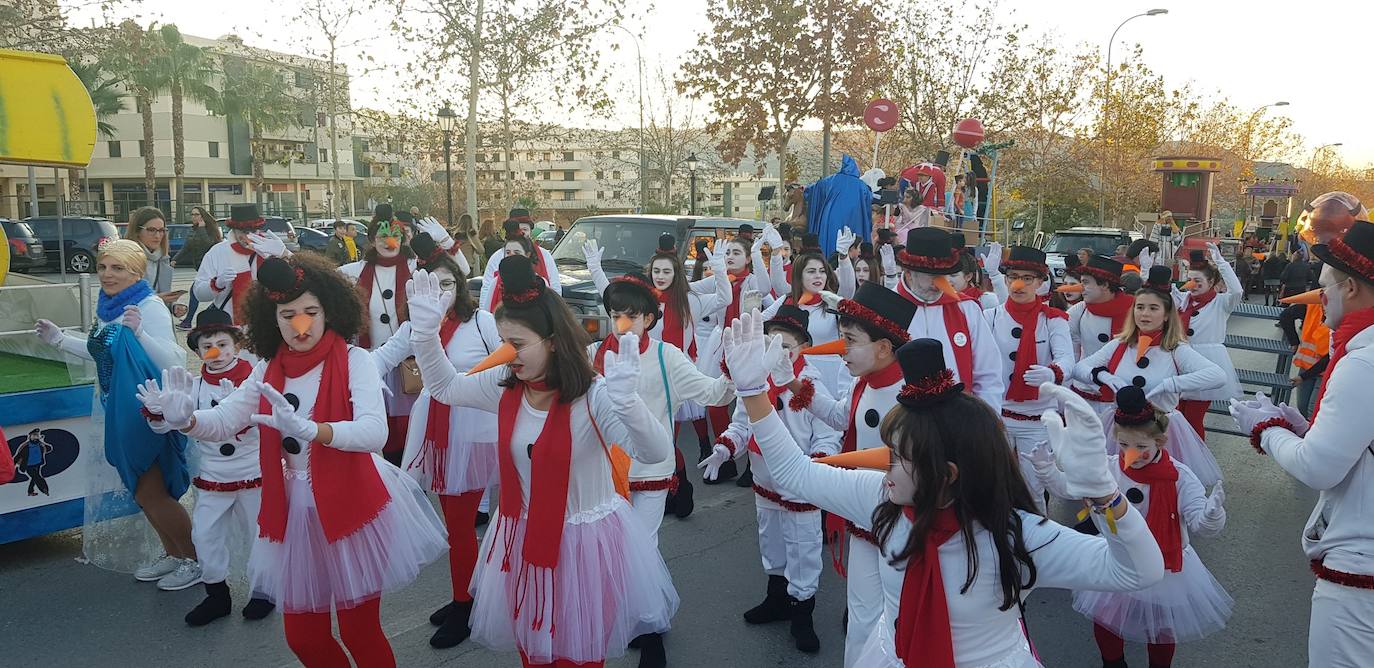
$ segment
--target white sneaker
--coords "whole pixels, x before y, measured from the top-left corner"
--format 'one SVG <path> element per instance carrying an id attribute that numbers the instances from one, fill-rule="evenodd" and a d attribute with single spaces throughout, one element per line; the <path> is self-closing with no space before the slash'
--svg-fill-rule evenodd
<path id="1" fill-rule="evenodd" d="M 145 582 L 157 581 L 176 570 L 180 564 L 180 560 L 165 554 L 160 557 L 149 564 L 140 568 L 135 572 L 134 576 L 138 581 Z"/>
<path id="2" fill-rule="evenodd" d="M 178 559 L 179 564 L 175 570 L 158 581 L 158 588 L 164 591 L 179 591 L 202 583 L 202 569 L 196 560 L 190 559 Z"/>

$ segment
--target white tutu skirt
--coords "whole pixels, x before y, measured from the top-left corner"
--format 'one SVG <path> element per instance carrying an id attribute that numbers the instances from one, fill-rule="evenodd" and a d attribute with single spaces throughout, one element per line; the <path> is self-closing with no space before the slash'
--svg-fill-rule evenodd
<path id="1" fill-rule="evenodd" d="M 1183 549 L 1183 566 L 1180 572 L 1166 572 L 1162 581 L 1144 590 L 1132 592 L 1109 592 L 1075 591 L 1073 595 L 1073 609 L 1128 641 L 1139 643 L 1174 643 L 1194 641 L 1210 635 L 1224 628 L 1231 614 L 1234 601 L 1200 561 L 1192 546 Z"/>
<path id="2" fill-rule="evenodd" d="M 558 564 L 551 587 L 534 587 L 535 577 L 520 587 L 520 567 L 526 524 L 524 517 L 514 522 L 494 517 L 492 527 L 485 534 L 471 588 L 475 603 L 469 620 L 473 638 L 486 647 L 500 651 L 521 650 L 532 663 L 550 663 L 557 659 L 580 663 L 601 661 L 622 655 L 630 640 L 641 634 L 667 631 L 680 603 L 667 568 L 646 529 L 622 497 L 617 496 L 599 508 L 569 517 L 563 531 Z M 510 569 L 502 571 L 508 533 L 514 531 Z M 539 628 L 535 628 L 536 614 L 542 609 L 545 616 Z"/>
<path id="3" fill-rule="evenodd" d="M 252 591 L 260 593 L 288 613 L 329 612 L 331 608 L 348 609 L 385 593 L 410 585 L 423 567 L 439 558 L 448 548 L 446 527 L 416 482 L 376 455 L 372 458 L 391 498 L 378 517 L 352 534 L 331 544 L 326 540 L 307 474 L 289 469 L 285 471 L 288 517 L 284 542 L 276 543 L 260 537 L 256 540 L 248 563 Z"/>
<path id="4" fill-rule="evenodd" d="M 1203 485 L 1209 489 L 1223 478 L 1218 465 L 1210 450 L 1183 415 L 1178 410 L 1169 412 L 1169 423 L 1166 433 L 1168 439 L 1167 448 L 1172 458 L 1184 464 L 1192 470 Z M 1118 454 L 1119 449 L 1115 434 L 1115 424 L 1110 411 L 1103 417 L 1107 438 L 1107 454 L 1112 455 Z"/>
<path id="5" fill-rule="evenodd" d="M 496 416 L 490 412 L 460 407 L 451 407 L 450 443 L 445 452 L 444 480 L 436 480 L 435 472 L 439 467 L 435 452 L 428 451 L 423 444 L 428 415 L 429 401 L 426 394 L 423 401 L 417 401 L 410 421 L 401 468 L 419 483 L 424 490 L 443 495 L 455 495 L 488 488 L 496 479 L 498 471 L 498 452 L 496 444 Z"/>
<path id="6" fill-rule="evenodd" d="M 686 401 L 681 404 L 674 418 L 676 422 L 689 422 L 706 417 L 706 411 L 704 406 L 694 401 Z"/>
<path id="7" fill-rule="evenodd" d="M 896 654 L 894 629 L 885 612 L 864 644 L 855 662 L 845 664 L 857 668 L 908 668 Z M 1042 668 L 1042 664 L 1037 660 L 1031 650 L 1028 641 L 1022 636 L 1020 644 L 1010 654 L 996 659 L 990 663 L 980 663 L 978 668 Z"/>
<path id="8" fill-rule="evenodd" d="M 1220 343 L 1191 343 L 1192 347 L 1201 355 L 1218 366 L 1227 378 L 1221 387 L 1195 392 L 1188 392 L 1181 395 L 1182 400 L 1222 400 L 1241 397 L 1243 393 L 1234 365 L 1225 346 Z"/>

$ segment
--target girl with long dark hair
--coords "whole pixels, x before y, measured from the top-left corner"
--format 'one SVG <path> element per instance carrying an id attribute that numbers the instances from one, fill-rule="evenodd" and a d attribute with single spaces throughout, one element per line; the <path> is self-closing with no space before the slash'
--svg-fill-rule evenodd
<path id="1" fill-rule="evenodd" d="M 792 265 L 792 276 L 789 294 L 764 311 L 763 316 L 769 320 L 783 303 L 796 306 L 808 313 L 807 327 L 812 341 L 824 343 L 840 339 L 838 316 L 826 308 L 821 296 L 823 292 L 834 293 L 838 288 L 838 281 L 835 273 L 820 253 L 813 251 L 804 251 L 797 255 Z M 839 396 L 841 385 L 848 382 L 844 368 L 844 361 L 839 354 L 808 355 L 808 361 L 814 368 L 831 396 Z M 840 263 L 848 263 L 847 246 L 841 252 Z"/>
<path id="2" fill-rule="evenodd" d="M 198 269 L 203 258 L 210 248 L 222 241 L 223 237 L 217 221 L 203 206 L 192 207 L 190 217 L 191 231 L 185 240 L 182 248 L 172 260 L 173 267 L 189 267 Z M 199 305 L 200 299 L 192 289 L 189 299 L 189 304 L 186 316 L 178 325 L 179 329 L 189 330 Z"/>
<path id="3" fill-rule="evenodd" d="M 1191 253 L 1184 292 L 1174 292 L 1182 327 L 1190 345 L 1199 353 L 1221 369 L 1226 378 L 1221 386 L 1207 390 L 1183 392 L 1178 407 L 1200 438 L 1206 439 L 1205 416 L 1212 401 L 1236 398 L 1243 394 L 1234 366 L 1224 342 L 1229 317 L 1242 300 L 1243 288 L 1237 275 L 1215 244 L 1208 243 L 1206 255 L 1201 250 Z"/>

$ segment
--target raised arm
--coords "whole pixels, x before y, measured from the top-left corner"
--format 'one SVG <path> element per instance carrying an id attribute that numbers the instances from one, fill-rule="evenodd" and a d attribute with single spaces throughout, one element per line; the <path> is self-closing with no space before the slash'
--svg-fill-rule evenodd
<path id="1" fill-rule="evenodd" d="M 603 250 L 593 238 L 583 243 L 583 251 L 589 273 L 598 295 L 602 295 L 610 283 L 602 266 Z"/>
<path id="2" fill-rule="evenodd" d="M 235 435 L 246 427 L 252 425 L 251 416 L 259 411 L 260 399 L 259 385 L 268 362 L 258 362 L 249 378 L 212 408 L 196 410 L 193 415 L 191 427 L 185 430 L 188 436 L 201 441 L 219 442 L 232 440 Z M 178 373 L 174 370 L 168 373 Z"/>
<path id="3" fill-rule="evenodd" d="M 857 281 L 852 261 L 847 258 L 842 256 L 836 269 L 836 273 L 838 286 L 838 294 L 847 299 L 852 299 L 857 289 Z"/>
<path id="4" fill-rule="evenodd" d="M 1115 520 L 1115 532 L 1106 522 L 1103 516 L 1096 513 L 1090 514 L 1099 530 L 1099 536 L 1090 536 L 1037 516 L 1025 513 L 1021 515 L 1023 523 L 1022 533 L 1036 567 L 1038 587 L 1103 591 L 1136 591 L 1154 584 L 1164 577 L 1163 554 L 1143 518 L 1134 507 L 1128 507 L 1123 516 Z"/>
<path id="5" fill-rule="evenodd" d="M 591 409 L 607 443 L 616 443 L 622 446 L 632 458 L 646 464 L 660 463 L 672 457 L 673 447 L 671 435 L 651 413 L 632 385 L 628 395 L 612 390 L 610 385 L 620 383 L 613 377 L 617 373 L 611 360 L 616 354 L 608 352 L 606 364 L 612 379 L 595 381 L 589 393 Z M 632 352 L 637 348 L 621 348 Z M 633 355 L 636 362 L 639 356 Z"/>
<path id="6" fill-rule="evenodd" d="M 1213 261 L 1220 273 L 1227 292 L 1217 296 L 1219 300 L 1223 300 L 1228 313 L 1235 310 L 1243 296 L 1243 286 L 1232 265 L 1224 259 L 1215 245 L 1208 243 L 1208 249 Z"/>
<path id="7" fill-rule="evenodd" d="M 724 375 L 717 378 L 712 378 L 703 374 L 691 360 L 680 350 L 670 344 L 659 342 L 658 347 L 663 359 L 674 404 L 668 408 L 675 413 L 682 402 L 693 401 L 706 406 L 721 406 L 729 404 L 734 398 L 733 386 L 729 378 Z M 658 370 L 641 370 L 650 374 Z"/>
<path id="8" fill-rule="evenodd" d="M 446 404 L 497 412 L 503 390 L 498 383 L 510 372 L 502 365 L 474 375 L 460 375 L 447 357 L 439 337 L 440 322 L 453 301 L 453 293 L 440 293 L 437 277 L 421 269 L 406 286 L 410 315 L 410 336 L 412 349 L 432 398 Z"/>
<path id="9" fill-rule="evenodd" d="M 866 528 L 871 526 L 871 517 L 873 510 L 883 498 L 883 473 L 876 471 L 858 471 L 837 468 L 816 462 L 803 454 L 765 394 L 745 398 L 744 402 L 752 421 L 753 435 L 762 453 L 770 474 L 779 488 L 818 507 L 846 518 Z"/>

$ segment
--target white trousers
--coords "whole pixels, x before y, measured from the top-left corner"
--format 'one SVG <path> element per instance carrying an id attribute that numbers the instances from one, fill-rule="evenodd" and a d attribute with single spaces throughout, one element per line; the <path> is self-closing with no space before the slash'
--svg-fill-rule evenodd
<path id="1" fill-rule="evenodd" d="M 1040 482 L 1031 463 L 1021 455 L 1027 455 L 1039 445 L 1043 443 L 1048 447 L 1046 426 L 1039 420 L 1029 421 L 1002 417 L 1009 438 L 1016 452 L 1021 472 L 1034 499 L 1042 512 L 1046 510 L 1044 506 L 1044 487 Z"/>
<path id="2" fill-rule="evenodd" d="M 850 535 L 848 539 L 847 596 L 848 628 L 845 645 L 845 668 L 855 668 L 869 635 L 877 626 L 884 611 L 885 599 L 878 567 L 882 556 L 878 548 L 861 539 Z"/>
<path id="3" fill-rule="evenodd" d="M 1374 592 L 1340 585 L 1324 580 L 1317 580 L 1313 591 L 1309 635 L 1309 666 L 1316 668 L 1357 668 L 1369 665 L 1374 653 Z"/>
<path id="4" fill-rule="evenodd" d="M 659 539 L 658 534 L 663 518 L 666 500 L 668 494 L 668 490 L 658 490 L 654 491 L 631 491 L 630 501 L 634 515 L 640 519 L 650 534 L 654 547 L 657 548 Z"/>
<path id="5" fill-rule="evenodd" d="M 257 519 L 261 502 L 261 487 L 230 492 L 197 490 L 196 504 L 192 516 L 192 539 L 202 571 L 203 581 L 210 584 L 222 582 L 227 578 L 231 552 L 229 544 L 236 525 L 242 529 L 244 538 L 251 544 L 256 534 Z"/>
<path id="6" fill-rule="evenodd" d="M 788 583 L 788 594 L 799 600 L 811 599 L 816 593 L 822 566 L 821 514 L 819 510 L 804 512 L 795 512 L 775 507 L 765 507 L 757 505 L 756 510 L 762 566 L 766 574 L 784 576 Z"/>

